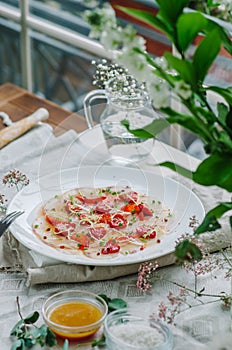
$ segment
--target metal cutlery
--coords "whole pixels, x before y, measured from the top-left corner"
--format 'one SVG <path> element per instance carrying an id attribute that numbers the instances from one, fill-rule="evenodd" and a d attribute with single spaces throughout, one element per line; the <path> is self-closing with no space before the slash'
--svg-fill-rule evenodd
<path id="1" fill-rule="evenodd" d="M 13 212 L 12 212 L 3 217 L 0 221 L 0 238 L 8 228 L 13 222 L 14 220 L 24 213 L 24 211 L 15 211 Z"/>

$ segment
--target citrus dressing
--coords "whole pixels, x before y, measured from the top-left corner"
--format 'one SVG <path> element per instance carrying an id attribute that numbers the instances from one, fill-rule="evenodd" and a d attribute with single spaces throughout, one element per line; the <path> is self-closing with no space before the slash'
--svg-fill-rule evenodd
<path id="1" fill-rule="evenodd" d="M 65 327 L 76 327 L 87 326 L 98 321 L 102 317 L 102 313 L 100 309 L 96 306 L 90 303 L 85 302 L 81 301 L 73 301 L 60 304 L 54 308 L 51 312 L 49 316 L 50 321 Z M 70 338 L 81 338 L 89 336 L 93 334 L 97 331 L 97 327 L 96 329 L 92 329 L 88 331 L 73 333 L 68 334 L 61 331 L 53 330 L 53 332 L 62 337 L 63 336 Z"/>

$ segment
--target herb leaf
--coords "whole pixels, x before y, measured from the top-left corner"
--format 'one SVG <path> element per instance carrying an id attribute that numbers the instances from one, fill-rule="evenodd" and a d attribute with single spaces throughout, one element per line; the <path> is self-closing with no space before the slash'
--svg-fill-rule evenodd
<path id="1" fill-rule="evenodd" d="M 91 347 L 99 346 L 97 347 L 102 347 L 106 345 L 105 341 L 105 337 L 103 334 L 102 337 L 94 340 L 91 345 L 93 346 Z"/>
<path id="2" fill-rule="evenodd" d="M 38 320 L 40 315 L 38 311 L 36 311 L 23 318 L 20 309 L 19 301 L 17 297 L 18 310 L 21 320 L 17 322 L 9 334 L 19 338 L 11 345 L 11 350 L 24 350 L 32 348 L 33 346 L 37 344 L 43 347 L 47 345 L 51 347 L 57 344 L 56 337 L 48 327 L 44 324 L 39 327 L 37 327 L 34 323 Z"/>
<path id="3" fill-rule="evenodd" d="M 118 298 L 115 298 L 113 299 L 108 303 L 108 307 L 110 312 L 116 310 L 123 308 L 126 308 L 127 307 L 127 303 L 122 299 Z"/>

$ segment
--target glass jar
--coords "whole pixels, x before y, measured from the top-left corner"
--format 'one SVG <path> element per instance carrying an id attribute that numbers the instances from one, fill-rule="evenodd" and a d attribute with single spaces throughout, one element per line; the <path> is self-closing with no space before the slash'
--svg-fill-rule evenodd
<path id="1" fill-rule="evenodd" d="M 151 123 L 155 117 L 155 113 L 152 107 L 149 96 L 143 85 L 137 83 L 133 77 L 126 75 L 122 76 L 118 76 L 109 81 L 105 90 L 96 90 L 89 93 L 86 97 L 84 103 L 84 108 L 87 121 L 90 128 L 94 127 L 94 119 L 92 114 L 93 102 L 100 99 L 106 99 L 106 104 L 104 109 L 100 116 L 99 122 L 106 142 L 107 147 L 113 158 L 125 160 L 132 162 L 136 162 L 144 159 L 149 155 L 153 147 L 154 139 L 145 139 L 134 135 L 128 131 L 126 127 L 122 123 L 122 121 L 126 121 L 129 125 L 131 129 L 140 129 Z"/>
<path id="2" fill-rule="evenodd" d="M 107 349 L 114 350 L 172 350 L 173 342 L 173 338 L 172 333 L 169 327 L 159 321 L 145 317 L 138 316 L 138 313 L 131 309 L 119 309 L 108 314 L 104 323 L 104 333 L 105 333 Z"/>

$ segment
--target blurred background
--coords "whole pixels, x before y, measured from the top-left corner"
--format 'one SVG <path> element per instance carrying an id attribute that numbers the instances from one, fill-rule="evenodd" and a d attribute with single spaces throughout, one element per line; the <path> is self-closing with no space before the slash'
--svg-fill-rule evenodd
<path id="1" fill-rule="evenodd" d="M 71 111 L 77 111 L 83 109 L 83 99 L 87 92 L 95 88 L 92 83 L 95 67 L 91 64 L 92 60 L 107 57 L 108 53 L 96 42 L 88 38 L 89 26 L 82 17 L 85 10 L 98 7 L 107 1 L 99 0 L 1 0 L 0 6 L 0 84 L 10 82 L 23 87 L 36 94 L 52 101 Z M 169 40 L 162 33 L 138 22 L 132 22 L 136 29 L 147 41 L 147 50 L 155 56 L 162 56 L 165 51 L 172 49 Z M 211 85 L 216 81 L 217 85 L 228 86 L 232 84 L 232 61 L 228 54 L 222 51 L 212 68 L 208 76 L 208 81 Z M 120 5 L 143 9 L 153 12 L 158 9 L 154 0 L 136 0 L 132 1 L 120 0 L 110 0 L 111 6 Z M 131 21 L 127 16 L 119 11 L 115 12 L 123 25 Z M 193 136 L 185 137 L 185 144 L 187 148 L 193 143 Z M 232 32 L 232 25 L 227 21 L 218 20 Z M 200 5 L 205 1 L 192 1 L 193 8 Z"/>

